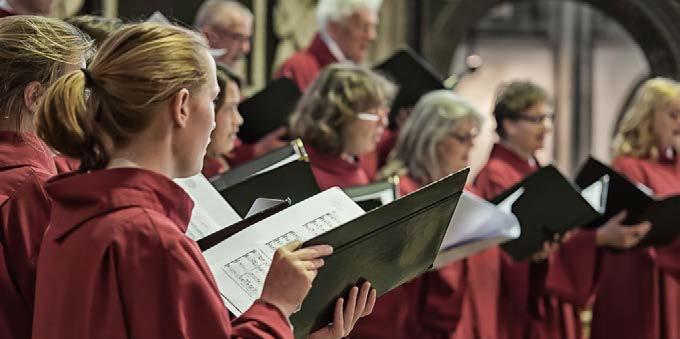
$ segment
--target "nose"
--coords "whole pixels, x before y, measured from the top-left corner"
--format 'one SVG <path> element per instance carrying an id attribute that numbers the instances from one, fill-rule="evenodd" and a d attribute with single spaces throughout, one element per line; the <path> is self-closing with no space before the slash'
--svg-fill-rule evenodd
<path id="1" fill-rule="evenodd" d="M 242 54 L 246 55 L 250 53 L 251 49 L 251 45 L 250 40 L 244 40 L 242 43 L 241 48 Z"/>
<path id="2" fill-rule="evenodd" d="M 370 42 L 374 42 L 377 38 L 377 28 L 375 25 L 371 25 L 368 29 L 367 34 L 367 40 Z"/>
<path id="3" fill-rule="evenodd" d="M 235 126 L 239 127 L 240 126 L 244 123 L 244 120 L 240 112 L 236 107 L 235 109 L 235 118 L 234 120 Z"/>

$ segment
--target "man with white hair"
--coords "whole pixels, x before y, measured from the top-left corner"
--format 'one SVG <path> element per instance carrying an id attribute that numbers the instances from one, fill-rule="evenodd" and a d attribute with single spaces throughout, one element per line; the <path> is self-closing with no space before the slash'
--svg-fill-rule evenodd
<path id="1" fill-rule="evenodd" d="M 377 37 L 378 13 L 383 0 L 320 0 L 317 9 L 317 16 L 319 31 L 307 49 L 299 51 L 293 55 L 283 64 L 276 76 L 290 78 L 296 82 L 300 89 L 305 90 L 316 78 L 322 68 L 331 63 L 347 61 L 357 63 L 364 63 L 370 47 Z"/>
<path id="2" fill-rule="evenodd" d="M 38 15 L 49 16 L 52 12 L 52 8 L 53 0 L 0 0 L 0 18 L 15 15 Z"/>
<path id="3" fill-rule="evenodd" d="M 240 60 L 251 51 L 251 44 L 253 20 L 253 13 L 246 7 L 237 1 L 227 0 L 208 0 L 203 3 L 199 9 L 194 22 L 195 27 L 207 38 L 210 47 L 217 62 L 224 64 L 235 71 Z"/>

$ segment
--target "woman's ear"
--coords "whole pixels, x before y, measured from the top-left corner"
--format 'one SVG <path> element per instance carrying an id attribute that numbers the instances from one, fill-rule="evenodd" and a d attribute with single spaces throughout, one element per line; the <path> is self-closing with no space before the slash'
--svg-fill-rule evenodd
<path id="1" fill-rule="evenodd" d="M 38 102 L 43 93 L 43 86 L 37 81 L 33 81 L 25 86 L 23 95 L 24 105 L 32 114 L 36 112 L 37 108 Z"/>
<path id="2" fill-rule="evenodd" d="M 178 126 L 182 128 L 186 126 L 190 113 L 189 97 L 190 98 L 189 92 L 187 89 L 183 88 L 176 93 L 172 98 L 170 105 L 172 118 L 174 123 Z"/>

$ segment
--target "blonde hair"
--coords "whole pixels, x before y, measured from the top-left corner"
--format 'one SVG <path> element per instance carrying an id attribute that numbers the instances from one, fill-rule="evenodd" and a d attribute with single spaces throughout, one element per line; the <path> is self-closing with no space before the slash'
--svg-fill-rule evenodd
<path id="1" fill-rule="evenodd" d="M 379 178 L 386 178 L 396 175 L 409 175 L 424 183 L 429 183 L 445 176 L 450 173 L 441 173 L 440 160 L 437 153 L 437 145 L 453 131 L 457 128 L 458 124 L 465 120 L 469 120 L 479 127 L 482 122 L 482 116 L 471 105 L 449 90 L 439 90 L 428 93 L 420 99 L 399 134 L 395 147 L 390 155 L 387 163 L 379 173 Z"/>
<path id="2" fill-rule="evenodd" d="M 615 157 L 626 155 L 638 157 L 657 156 L 656 143 L 653 129 L 654 113 L 669 106 L 676 100 L 680 100 L 680 83 L 666 78 L 658 77 L 646 81 L 636 93 L 634 98 L 624 116 L 614 139 L 614 153 Z"/>
<path id="3" fill-rule="evenodd" d="M 44 17 L 30 16 L 14 16 L 0 20 L 0 78 L 2 82 L 0 86 L 0 116 L 15 119 L 17 123 L 16 130 L 21 130 L 21 114 L 26 109 L 24 101 L 24 91 L 26 86 L 33 82 L 37 82 L 46 88 L 66 72 L 67 67 L 79 67 L 93 51 L 92 42 L 83 34 L 74 27 L 59 20 Z"/>
<path id="4" fill-rule="evenodd" d="M 503 120 L 517 120 L 523 112 L 535 105 L 539 103 L 548 101 L 548 95 L 544 89 L 537 85 L 529 81 L 514 81 L 500 85 L 497 93 L 493 114 L 496 121 L 496 132 L 501 138 L 505 138 L 506 133 L 503 126 Z"/>
<path id="5" fill-rule="evenodd" d="M 326 67 L 301 99 L 296 110 L 290 118 L 290 131 L 292 136 L 301 138 L 308 145 L 322 152 L 335 155 L 340 154 L 343 148 L 342 131 L 345 126 L 356 118 L 358 114 L 369 110 L 388 106 L 394 96 L 396 89 L 394 85 L 382 76 L 364 67 L 347 63 L 338 63 Z"/>
<path id="6" fill-rule="evenodd" d="M 98 16 L 88 15 L 84 15 L 82 16 L 78 16 L 65 19 L 66 22 L 74 26 L 92 38 L 97 45 L 101 45 L 112 32 L 123 27 L 124 22 L 117 18 L 106 18 Z"/>
<path id="7" fill-rule="evenodd" d="M 154 112 L 181 89 L 191 90 L 207 82 L 208 60 L 202 53 L 208 49 L 204 40 L 197 34 L 186 29 L 166 24 L 140 23 L 127 26 L 113 33 L 97 53 L 88 69 L 71 72 L 54 83 L 47 92 L 38 113 L 37 126 L 39 135 L 62 154 L 81 160 L 81 171 L 104 167 L 110 159 L 105 146 L 125 146 L 134 135 L 146 129 L 151 122 Z"/>

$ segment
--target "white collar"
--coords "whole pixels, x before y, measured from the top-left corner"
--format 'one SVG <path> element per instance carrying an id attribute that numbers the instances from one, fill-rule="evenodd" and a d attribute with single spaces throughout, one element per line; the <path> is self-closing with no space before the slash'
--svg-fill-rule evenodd
<path id="1" fill-rule="evenodd" d="M 320 32 L 321 39 L 325 43 L 333 57 L 339 62 L 343 62 L 347 60 L 347 59 L 342 51 L 335 41 L 329 36 L 323 28 Z"/>
<path id="2" fill-rule="evenodd" d="M 4 10 L 8 12 L 14 13 L 15 11 L 7 0 L 0 0 L 0 10 Z"/>

